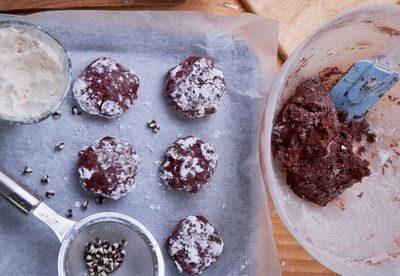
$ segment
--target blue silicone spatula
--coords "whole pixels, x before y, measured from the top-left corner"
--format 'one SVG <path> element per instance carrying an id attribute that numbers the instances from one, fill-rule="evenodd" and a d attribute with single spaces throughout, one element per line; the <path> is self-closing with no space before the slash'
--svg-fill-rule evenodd
<path id="1" fill-rule="evenodd" d="M 349 70 L 331 90 L 331 94 L 336 108 L 344 110 L 348 112 L 348 119 L 356 118 L 362 116 L 388 91 L 396 84 L 400 77 L 399 71 L 400 65 L 400 38 L 396 38 L 392 43 L 383 53 L 375 57 L 372 61 L 368 60 L 360 60 L 353 64 Z"/>

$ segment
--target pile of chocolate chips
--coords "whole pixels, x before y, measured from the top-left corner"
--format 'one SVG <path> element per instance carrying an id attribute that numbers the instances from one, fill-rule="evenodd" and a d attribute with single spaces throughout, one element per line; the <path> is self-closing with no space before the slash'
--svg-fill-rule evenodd
<path id="1" fill-rule="evenodd" d="M 114 271 L 120 267 L 123 262 L 127 252 L 123 249 L 127 244 L 127 240 L 121 240 L 120 242 L 111 244 L 109 240 L 102 240 L 97 238 L 93 241 L 85 244 L 85 251 L 84 258 L 88 272 L 89 272 L 89 276 L 106 276 Z"/>

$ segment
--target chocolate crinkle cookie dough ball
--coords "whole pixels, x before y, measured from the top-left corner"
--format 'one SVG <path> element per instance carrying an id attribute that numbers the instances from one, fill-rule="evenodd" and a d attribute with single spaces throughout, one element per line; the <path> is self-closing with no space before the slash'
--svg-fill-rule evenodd
<path id="1" fill-rule="evenodd" d="M 190 193 L 195 193 L 205 186 L 210 180 L 216 169 L 218 156 L 214 147 L 198 138 L 193 136 L 189 136 L 184 138 L 180 138 L 167 149 L 165 156 L 160 168 L 160 176 L 169 187 L 175 190 L 183 190 Z"/>
<path id="2" fill-rule="evenodd" d="M 96 141 L 84 151 L 79 160 L 78 170 L 80 183 L 84 189 L 113 199 L 118 199 L 134 189 L 134 180 L 138 166 L 138 157 L 132 145 L 127 142 L 111 137 L 105 137 L 100 140 Z"/>
<path id="3" fill-rule="evenodd" d="M 102 116 L 110 119 L 118 117 L 132 105 L 137 100 L 137 92 L 139 85 L 139 80 L 136 74 L 129 69 L 123 66 L 113 59 L 108 57 L 99 57 L 87 66 L 76 80 L 73 86 L 73 91 L 75 99 L 83 110 L 90 114 Z"/>
<path id="4" fill-rule="evenodd" d="M 209 222 L 202 216 L 190 216 L 179 222 L 175 229 L 167 240 L 167 248 L 170 256 L 179 270 L 191 275 L 199 274 L 217 260 L 222 252 L 224 244 L 219 234 Z"/>
<path id="5" fill-rule="evenodd" d="M 369 137 L 373 136 L 366 121 L 346 120 L 347 113 L 342 111 L 337 112 L 330 93 L 323 83 L 317 79 L 310 79 L 305 81 L 298 86 L 294 95 L 290 97 L 277 116 L 272 136 L 272 149 L 276 158 L 287 172 L 287 183 L 298 196 L 302 198 L 323 206 L 355 183 L 360 182 L 362 178 L 370 175 L 369 162 L 361 159 L 353 153 L 352 142 L 361 140 L 364 133 Z M 372 142 L 368 137 L 367 141 Z"/>
<path id="6" fill-rule="evenodd" d="M 223 72 L 214 66 L 214 62 L 211 58 L 191 56 L 170 71 L 167 78 L 166 87 L 166 93 L 169 100 L 175 110 L 184 117 L 193 118 L 215 113 L 220 105 L 221 100 L 226 88 Z"/>

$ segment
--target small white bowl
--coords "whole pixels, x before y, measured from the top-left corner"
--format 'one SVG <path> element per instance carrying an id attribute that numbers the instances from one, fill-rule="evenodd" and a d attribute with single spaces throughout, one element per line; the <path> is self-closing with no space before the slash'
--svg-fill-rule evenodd
<path id="1" fill-rule="evenodd" d="M 13 27 L 18 29 L 22 32 L 27 33 L 32 36 L 38 39 L 43 43 L 51 46 L 55 53 L 59 56 L 62 63 L 62 72 L 64 75 L 64 79 L 62 83 L 56 84 L 60 86 L 57 89 L 61 91 L 60 95 L 55 104 L 50 106 L 47 110 L 38 116 L 29 116 L 23 119 L 14 118 L 0 113 L 0 119 L 14 123 L 23 124 L 27 124 L 36 123 L 41 121 L 47 118 L 57 110 L 63 101 L 70 88 L 71 74 L 71 62 L 68 53 L 61 43 L 47 32 L 43 31 L 41 27 L 33 24 L 20 21 L 16 21 L 0 21 L 0 28 L 6 28 Z"/>
<path id="2" fill-rule="evenodd" d="M 371 176 L 363 179 L 362 183 L 356 183 L 324 208 L 299 198 L 286 185 L 286 174 L 274 159 L 271 150 L 271 135 L 275 116 L 283 104 L 294 92 L 297 85 L 306 78 L 317 76 L 320 71 L 327 67 L 336 66 L 345 72 L 356 60 L 370 58 L 379 53 L 394 39 L 400 35 L 400 5 L 381 5 L 365 5 L 339 14 L 326 22 L 310 35 L 290 56 L 282 68 L 267 97 L 260 128 L 260 158 L 263 176 L 276 209 L 281 219 L 292 234 L 305 249 L 320 262 L 339 274 L 364 275 L 395 275 L 400 273 L 400 169 L 397 173 L 397 164 L 400 168 L 400 151 L 389 145 L 398 139 L 400 146 L 400 96 L 398 102 L 390 101 L 386 96 L 367 114 L 366 119 L 378 135 L 376 144 L 366 144 L 367 151 L 362 157 L 370 161 Z M 400 94 L 400 84 L 389 93 L 394 97 Z"/>

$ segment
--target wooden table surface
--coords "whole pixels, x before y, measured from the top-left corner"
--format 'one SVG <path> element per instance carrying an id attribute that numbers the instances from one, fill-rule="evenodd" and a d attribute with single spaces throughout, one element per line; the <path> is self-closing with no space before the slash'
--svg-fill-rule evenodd
<path id="1" fill-rule="evenodd" d="M 181 0 L 74 0 L 43 0 L 39 1 L 15 0 L 0 0 L 0 11 L 13 12 L 29 12 L 41 10 L 75 8 L 90 8 L 136 10 L 194 10 L 207 12 L 220 15 L 228 15 L 246 12 L 252 12 L 278 20 L 280 24 L 280 43 L 279 47 L 280 55 L 279 66 L 298 44 L 321 23 L 331 16 L 344 9 L 368 2 L 382 2 L 399 4 L 400 0 L 377 0 L 373 1 L 365 0 L 252 0 L 186 0 L 183 4 Z M 273 232 L 281 264 L 282 275 L 336 275 L 331 271 L 323 266 L 309 255 L 297 242 L 282 223 L 270 201 L 269 206 L 271 216 Z M 153 5 L 137 5 L 146 1 L 164 3 Z M 175 1 L 181 3 L 166 5 L 166 3 Z"/>

